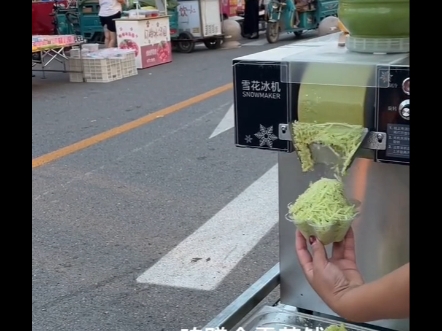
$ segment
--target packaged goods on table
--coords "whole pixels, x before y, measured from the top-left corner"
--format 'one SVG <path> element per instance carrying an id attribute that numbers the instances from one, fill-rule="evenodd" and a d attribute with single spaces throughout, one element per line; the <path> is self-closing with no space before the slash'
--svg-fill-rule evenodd
<path id="1" fill-rule="evenodd" d="M 65 47 L 74 45 L 76 42 L 76 36 L 72 35 L 50 36 L 52 35 L 33 35 L 32 38 L 32 51 L 38 51 L 52 49 Z"/>

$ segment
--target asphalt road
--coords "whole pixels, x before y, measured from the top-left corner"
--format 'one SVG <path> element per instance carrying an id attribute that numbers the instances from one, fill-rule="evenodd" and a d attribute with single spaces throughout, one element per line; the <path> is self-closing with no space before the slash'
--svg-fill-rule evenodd
<path id="1" fill-rule="evenodd" d="M 187 328 L 202 327 L 278 261 L 278 235 L 276 226 L 261 238 L 214 290 L 209 291 L 138 283 L 136 279 L 221 210 L 276 163 L 276 154 L 236 148 L 233 143 L 233 130 L 229 130 L 209 140 L 210 136 L 232 103 L 232 92 L 228 91 L 136 129 L 32 170 L 32 329 L 62 331 L 126 331 L 179 331 Z M 290 37 L 275 45 L 259 44 L 232 50 L 209 51 L 202 48 L 191 54 L 175 54 L 171 64 L 140 71 L 138 76 L 106 84 L 87 84 L 69 83 L 66 74 L 49 74 L 45 81 L 38 76 L 32 79 L 32 155 L 33 159 L 231 82 L 232 78 L 231 62 L 233 58 L 283 45 L 294 40 Z M 190 255 L 188 263 L 197 256 Z"/>

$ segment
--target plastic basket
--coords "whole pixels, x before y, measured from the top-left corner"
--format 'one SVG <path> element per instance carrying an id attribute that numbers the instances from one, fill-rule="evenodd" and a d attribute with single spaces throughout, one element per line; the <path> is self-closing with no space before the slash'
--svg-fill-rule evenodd
<path id="1" fill-rule="evenodd" d="M 131 52 L 132 53 L 128 53 L 123 56 L 118 58 L 119 63 L 121 67 L 122 77 L 123 78 L 134 76 L 138 74 L 138 71 L 136 66 L 136 62 L 135 53 Z"/>
<path id="2" fill-rule="evenodd" d="M 101 83 L 105 83 L 115 81 L 123 78 L 122 73 L 121 65 L 119 60 L 115 59 L 92 59 L 88 58 L 83 60 L 84 68 L 84 75 L 86 82 Z"/>
<path id="3" fill-rule="evenodd" d="M 83 82 L 84 77 L 82 73 L 82 66 L 81 59 L 77 58 L 69 58 L 68 64 L 69 68 L 69 71 L 78 71 L 76 72 L 70 72 L 69 75 L 69 80 L 70 82 L 79 83 Z"/>
<path id="4" fill-rule="evenodd" d="M 117 54 L 114 56 L 107 58 L 89 58 L 91 57 L 81 58 L 78 54 L 74 52 L 74 57 L 69 58 L 69 65 L 70 71 L 77 71 L 78 73 L 74 72 L 70 73 L 70 82 L 83 82 L 83 76 L 85 82 L 100 83 L 105 83 L 115 81 L 124 78 L 134 76 L 138 74 L 136 63 L 135 52 L 129 52 L 121 54 Z"/>

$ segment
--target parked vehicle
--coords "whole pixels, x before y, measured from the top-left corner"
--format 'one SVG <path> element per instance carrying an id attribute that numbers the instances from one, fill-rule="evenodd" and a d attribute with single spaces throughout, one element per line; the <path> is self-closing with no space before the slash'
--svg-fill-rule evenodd
<path id="1" fill-rule="evenodd" d="M 316 30 L 323 19 L 330 16 L 337 16 L 339 3 L 338 0 L 300 0 L 295 2 L 294 0 L 271 0 L 266 9 L 267 15 L 266 38 L 269 43 L 274 43 L 278 41 L 280 32 L 293 33 L 297 36 L 302 35 L 305 31 L 312 30 Z"/>

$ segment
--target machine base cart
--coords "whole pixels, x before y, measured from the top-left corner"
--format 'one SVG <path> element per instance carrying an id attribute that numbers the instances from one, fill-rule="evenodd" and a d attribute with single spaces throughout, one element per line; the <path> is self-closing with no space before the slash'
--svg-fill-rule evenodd
<path id="1" fill-rule="evenodd" d="M 297 259 L 295 249 L 295 225 L 287 220 L 288 205 L 307 189 L 310 183 L 324 177 L 329 177 L 334 174 L 328 165 L 316 164 L 313 171 L 303 172 L 292 142 L 293 122 L 297 120 L 327 123 L 358 123 L 368 131 L 344 180 L 346 195 L 360 202 L 360 215 L 352 224 L 355 236 L 358 267 L 367 282 L 373 281 L 409 262 L 409 161 L 410 151 L 409 54 L 364 54 L 352 52 L 338 46 L 340 33 L 326 36 L 234 59 L 235 142 L 238 147 L 278 152 L 279 204 L 279 262 L 207 325 L 203 330 L 213 330 L 217 328 L 236 331 L 273 330 L 323 330 L 329 325 L 342 323 L 341 319 L 325 305 L 306 280 Z M 403 320 L 384 320 L 362 325 L 345 324 L 347 330 L 386 330 L 409 331 L 409 319 Z M 280 290 L 278 302 L 271 306 L 256 306 L 278 286 Z"/>
<path id="2" fill-rule="evenodd" d="M 224 37 L 222 33 L 222 23 L 220 5 L 218 0 L 180 0 L 178 8 L 178 36 L 172 38 L 172 45 L 179 51 L 185 53 L 190 53 L 194 51 L 196 43 L 203 43 L 209 49 L 218 49 L 221 45 Z"/>

